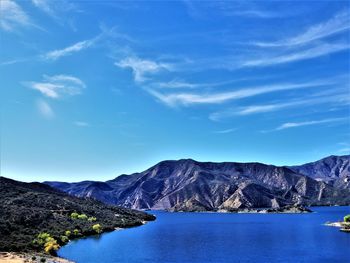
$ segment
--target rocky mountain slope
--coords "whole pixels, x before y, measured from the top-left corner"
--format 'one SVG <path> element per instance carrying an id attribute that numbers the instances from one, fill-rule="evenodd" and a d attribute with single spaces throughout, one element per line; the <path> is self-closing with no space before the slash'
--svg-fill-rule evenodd
<path id="1" fill-rule="evenodd" d="M 309 176 L 296 172 L 296 168 L 280 167 L 258 163 L 242 163 L 226 162 L 222 163 L 200 162 L 189 159 L 174 161 L 163 161 L 143 172 L 129 175 L 122 175 L 112 180 L 104 182 L 87 181 L 76 183 L 46 182 L 47 184 L 73 195 L 83 197 L 92 197 L 106 203 L 137 209 L 164 209 L 178 211 L 198 211 L 231 210 L 243 208 L 262 208 L 270 207 L 274 208 L 289 205 L 339 205 L 350 204 L 350 189 L 344 187 L 338 188 L 336 184 L 329 184 L 327 180 L 316 180 Z M 338 157 L 349 160 L 349 156 Z"/>
<path id="2" fill-rule="evenodd" d="M 331 185 L 335 186 L 337 188 L 350 189 L 350 155 L 344 156 L 330 156 L 322 159 L 318 161 L 298 166 L 290 166 L 289 168 L 298 173 L 306 175 L 317 180 L 326 182 Z"/>
<path id="3" fill-rule="evenodd" d="M 61 236 L 66 236 L 70 239 L 97 233 L 91 226 L 98 224 L 101 226 L 100 232 L 113 230 L 117 227 L 128 227 L 140 225 L 145 221 L 154 220 L 154 216 L 138 211 L 107 205 L 95 200 L 88 198 L 78 198 L 59 191 L 47 185 L 39 183 L 24 183 L 1 177 L 0 178 L 0 251 L 21 251 L 42 250 L 39 246 L 33 242 L 39 233 L 49 233 L 61 246 L 69 240 L 63 240 Z M 79 218 L 70 218 L 73 212 L 86 215 Z M 67 236 L 66 231 L 70 231 L 72 236 Z M 74 229 L 79 231 L 74 235 Z"/>

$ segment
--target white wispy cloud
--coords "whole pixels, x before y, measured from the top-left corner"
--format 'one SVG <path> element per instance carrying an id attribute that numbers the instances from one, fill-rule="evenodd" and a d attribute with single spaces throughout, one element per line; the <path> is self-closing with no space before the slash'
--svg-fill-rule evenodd
<path id="1" fill-rule="evenodd" d="M 340 122 L 345 121 L 349 121 L 350 119 L 348 118 L 330 118 L 328 119 L 316 120 L 300 122 L 291 122 L 285 123 L 281 125 L 275 129 L 276 131 L 299 127 L 306 126 L 323 124 L 327 123 Z"/>
<path id="2" fill-rule="evenodd" d="M 285 102 L 281 102 L 259 105 L 252 105 L 244 107 L 234 108 L 222 111 L 212 113 L 209 115 L 209 119 L 216 121 L 236 116 L 248 115 L 265 113 L 269 112 L 273 112 L 289 108 L 304 106 L 310 106 L 320 104 L 334 103 L 339 106 L 350 105 L 350 99 L 347 92 L 335 95 L 330 95 L 318 97 L 303 99 L 294 100 Z"/>
<path id="3" fill-rule="evenodd" d="M 172 80 L 168 82 L 164 82 L 154 83 L 155 84 L 152 86 L 156 86 L 162 88 L 169 88 L 173 89 L 182 88 L 197 88 L 203 86 L 200 84 L 196 83 L 192 83 L 179 80 Z"/>
<path id="4" fill-rule="evenodd" d="M 84 50 L 93 46 L 96 42 L 99 37 L 95 37 L 95 38 L 82 41 L 76 43 L 70 46 L 66 47 L 62 49 L 59 49 L 48 52 L 42 56 L 43 59 L 48 60 L 56 60 L 62 57 L 67 56 L 80 51 Z"/>
<path id="5" fill-rule="evenodd" d="M 345 147 L 347 148 L 342 148 L 337 151 L 340 153 L 345 153 L 349 154 L 350 152 L 350 147 Z"/>
<path id="6" fill-rule="evenodd" d="M 36 90 L 40 92 L 47 97 L 56 99 L 61 97 L 67 95 L 71 96 L 80 94 L 81 92 L 86 86 L 84 82 L 78 78 L 73 76 L 67 75 L 57 75 L 51 76 L 43 75 L 43 82 L 24 82 L 23 84 L 28 87 L 32 89 Z"/>
<path id="7" fill-rule="evenodd" d="M 237 128 L 232 128 L 228 129 L 215 131 L 212 133 L 220 134 L 224 134 L 231 133 L 237 130 Z"/>
<path id="8" fill-rule="evenodd" d="M 83 127 L 88 127 L 91 125 L 89 123 L 82 121 L 76 121 L 72 123 L 76 126 Z"/>
<path id="9" fill-rule="evenodd" d="M 254 9 L 256 10 L 251 9 L 253 10 L 249 10 L 231 11 L 225 11 L 226 15 L 230 15 L 246 17 L 250 17 L 255 18 L 253 17 L 260 18 L 273 18 L 280 17 L 283 15 L 276 12 L 273 12 L 264 10 L 260 10 Z"/>
<path id="10" fill-rule="evenodd" d="M 224 92 L 208 93 L 190 93 L 186 92 L 178 93 L 169 93 L 165 94 L 160 92 L 153 89 L 146 90 L 152 95 L 162 102 L 169 106 L 185 105 L 198 104 L 217 104 L 222 103 L 233 100 L 255 96 L 267 93 L 282 91 L 287 90 L 300 89 L 328 85 L 333 82 L 326 80 L 324 81 L 318 81 L 302 83 L 284 83 L 277 85 L 264 86 L 252 88 L 246 88 L 233 91 Z"/>
<path id="11" fill-rule="evenodd" d="M 349 44 L 345 43 L 335 43 L 331 44 L 325 43 L 314 47 L 302 50 L 294 51 L 286 54 L 280 55 L 276 55 L 268 56 L 261 58 L 257 59 L 253 59 L 242 62 L 241 67 L 251 67 L 268 66 L 281 64 L 299 61 L 306 60 L 319 57 L 338 52 L 346 50 L 350 48 Z"/>
<path id="12" fill-rule="evenodd" d="M 52 119 L 54 117 L 54 113 L 50 105 L 45 101 L 41 99 L 39 101 L 38 99 L 36 105 L 39 112 L 42 116 L 48 119 Z"/>
<path id="13" fill-rule="evenodd" d="M 130 68 L 133 72 L 134 76 L 134 80 L 137 82 L 143 82 L 149 79 L 145 76 L 152 74 L 157 73 L 164 70 L 172 70 L 173 66 L 167 63 L 159 62 L 145 59 L 141 59 L 137 57 L 128 57 L 120 61 L 115 63 L 115 65 L 121 68 Z"/>
<path id="14" fill-rule="evenodd" d="M 335 96 L 318 98 L 301 100 L 292 101 L 290 102 L 261 105 L 249 106 L 242 109 L 237 112 L 238 115 L 245 115 L 270 112 L 280 110 L 286 108 L 294 107 L 304 105 L 314 105 L 316 104 L 337 102 L 340 104 L 349 103 L 349 99 L 347 99 L 346 94 L 342 94 L 344 95 L 339 95 Z"/>
<path id="15" fill-rule="evenodd" d="M 30 26 L 34 25 L 31 20 L 30 18 L 24 10 L 15 2 L 11 0 L 1 0 L 0 5 L 0 28 L 6 31 L 14 31 L 17 27 L 22 26 Z"/>
<path id="16" fill-rule="evenodd" d="M 67 12 L 74 11 L 81 12 L 81 10 L 77 7 L 76 2 L 65 0 L 53 1 L 55 0 L 31 0 L 32 4 L 39 9 L 60 23 L 68 22 L 69 23 L 71 22 L 70 18 L 65 15 Z"/>
<path id="17" fill-rule="evenodd" d="M 52 16 L 54 15 L 54 11 L 51 5 L 49 4 L 54 2 L 55 1 L 39 0 L 32 0 L 32 3 L 38 8 L 42 10 L 48 14 Z"/>
<path id="18" fill-rule="evenodd" d="M 350 12 L 346 10 L 336 14 L 334 17 L 325 22 L 314 25 L 308 28 L 302 33 L 293 37 L 287 39 L 274 42 L 255 42 L 254 44 L 261 47 L 284 47 L 300 45 L 307 44 L 313 41 L 325 38 L 345 31 L 350 29 Z"/>

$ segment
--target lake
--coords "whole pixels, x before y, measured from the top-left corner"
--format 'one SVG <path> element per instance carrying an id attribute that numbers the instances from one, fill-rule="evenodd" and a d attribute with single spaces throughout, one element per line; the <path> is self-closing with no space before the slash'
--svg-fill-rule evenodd
<path id="1" fill-rule="evenodd" d="M 150 211 L 157 216 L 157 220 L 140 227 L 131 228 L 104 234 L 99 237 L 92 237 L 73 241 L 59 250 L 58 255 L 80 263 L 101 262 L 105 263 L 122 262 L 134 263 L 153 262 L 196 262 L 200 263 L 211 262 L 308 262 L 350 262 L 350 234 L 340 232 L 337 228 L 322 225 L 328 221 L 336 221 L 342 219 L 344 215 L 350 214 L 350 207 L 318 207 L 313 209 L 316 213 L 304 214 L 248 214 L 202 213 L 171 213 L 156 211 Z"/>

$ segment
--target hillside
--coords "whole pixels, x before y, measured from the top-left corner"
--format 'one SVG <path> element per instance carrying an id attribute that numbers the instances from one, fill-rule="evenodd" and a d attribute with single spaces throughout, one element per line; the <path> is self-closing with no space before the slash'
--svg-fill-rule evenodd
<path id="1" fill-rule="evenodd" d="M 122 175 L 112 180 L 104 182 L 87 181 L 76 183 L 45 182 L 70 194 L 82 197 L 93 197 L 103 202 L 136 209 L 164 209 L 176 211 L 201 211 L 232 210 L 246 208 L 274 208 L 289 205 L 341 205 L 350 204 L 350 189 L 338 188 L 324 180 L 317 180 L 286 167 L 280 167 L 258 163 L 242 163 L 226 162 L 222 163 L 200 162 L 189 159 L 174 161 L 163 161 L 143 172 L 129 175 Z"/>
<path id="2" fill-rule="evenodd" d="M 298 173 L 306 175 L 317 180 L 324 181 L 331 185 L 332 185 L 338 188 L 350 189 L 350 155 L 346 155 L 344 156 L 331 156 L 327 157 L 315 162 L 313 162 L 298 166 L 290 166 L 289 168 Z"/>
<path id="3" fill-rule="evenodd" d="M 64 244 L 69 240 L 62 240 L 62 236 L 66 236 L 70 239 L 95 234 L 98 232 L 111 231 L 118 227 L 129 227 L 141 225 L 144 221 L 155 220 L 154 216 L 141 212 L 119 207 L 107 205 L 95 200 L 88 198 L 79 198 L 70 196 L 47 185 L 39 183 L 24 183 L 1 177 L 0 178 L 0 251 L 23 251 L 42 250 L 42 246 L 32 243 L 39 233 L 47 233 L 57 241 L 60 246 Z M 72 218 L 71 214 L 75 212 L 79 214 L 80 218 Z M 100 228 L 92 229 L 95 224 L 99 224 Z M 66 231 L 70 231 L 71 235 L 67 235 Z"/>

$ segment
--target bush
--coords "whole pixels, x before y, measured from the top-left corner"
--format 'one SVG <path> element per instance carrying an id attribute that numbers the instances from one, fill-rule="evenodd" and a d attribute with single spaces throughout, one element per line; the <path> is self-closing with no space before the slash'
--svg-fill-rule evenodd
<path id="1" fill-rule="evenodd" d="M 344 222 L 349 222 L 350 224 L 350 213 L 348 216 L 347 214 L 344 218 Z"/>
<path id="2" fill-rule="evenodd" d="M 96 217 L 89 217 L 88 220 L 89 222 L 93 222 L 96 221 Z"/>
<path id="3" fill-rule="evenodd" d="M 80 231 L 78 229 L 74 229 L 73 232 L 74 236 L 79 236 L 80 235 Z"/>
<path id="4" fill-rule="evenodd" d="M 41 246 L 46 243 L 49 238 L 51 237 L 50 234 L 49 234 L 45 232 L 41 233 L 39 233 L 35 239 L 34 239 L 32 243 Z"/>
<path id="5" fill-rule="evenodd" d="M 51 237 L 49 239 L 48 237 L 46 244 L 45 242 L 44 248 L 45 252 L 50 254 L 54 254 L 60 247 L 57 242 L 58 241 Z"/>
<path id="6" fill-rule="evenodd" d="M 78 219 L 79 214 L 75 212 L 74 212 L 72 213 L 71 213 L 70 217 L 73 219 Z"/>
<path id="7" fill-rule="evenodd" d="M 45 258 L 41 258 L 40 261 L 41 262 L 46 262 L 46 259 Z"/>
<path id="8" fill-rule="evenodd" d="M 71 235 L 71 231 L 70 230 L 66 230 L 65 232 L 65 236 L 70 237 Z"/>
<path id="9" fill-rule="evenodd" d="M 65 243 L 69 241 L 69 238 L 68 237 L 63 235 L 62 237 L 61 235 L 61 240 L 64 244 Z"/>
<path id="10" fill-rule="evenodd" d="M 57 242 L 57 240 L 50 236 L 50 234 L 43 232 L 44 233 L 39 233 L 35 239 L 33 240 L 33 244 L 36 244 L 43 248 L 45 252 L 50 254 L 54 254 L 60 247 Z"/>
<path id="11" fill-rule="evenodd" d="M 100 234 L 102 232 L 101 225 L 100 224 L 96 224 L 92 226 L 92 228 L 96 233 Z"/>
<path id="12" fill-rule="evenodd" d="M 87 215 L 85 214 L 80 214 L 82 215 L 78 215 L 78 219 L 80 219 L 84 220 L 88 219 Z"/>

